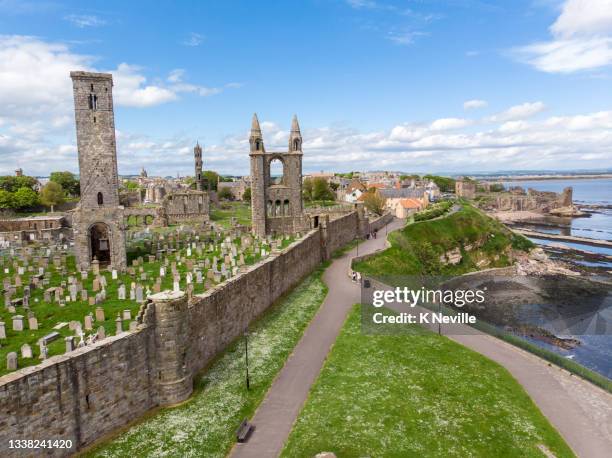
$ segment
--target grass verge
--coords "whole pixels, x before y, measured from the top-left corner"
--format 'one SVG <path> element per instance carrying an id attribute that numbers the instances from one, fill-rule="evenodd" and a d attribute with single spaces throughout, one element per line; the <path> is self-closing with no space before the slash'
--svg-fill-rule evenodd
<path id="1" fill-rule="evenodd" d="M 261 318 L 251 325 L 249 339 L 249 368 L 251 388 L 248 392 L 245 386 L 245 368 L 244 341 L 240 339 L 236 341 L 213 362 L 210 367 L 195 377 L 195 393 L 187 403 L 173 409 L 161 409 L 116 437 L 83 454 L 89 457 L 160 456 L 191 456 L 224 457 L 235 442 L 235 430 L 243 418 L 251 416 L 264 397 L 276 375 L 295 346 L 326 296 L 327 288 L 321 279 L 324 268 L 323 265 L 269 309 Z"/>
<path id="2" fill-rule="evenodd" d="M 305 405 L 296 422 L 282 453 L 282 457 L 311 457 L 322 451 L 331 451 L 340 457 L 428 457 L 466 456 L 543 457 L 539 446 L 544 446 L 558 458 L 575 456 L 561 437 L 540 412 L 523 389 L 502 366 L 462 346 L 416 326 L 408 327 L 403 335 L 366 335 L 361 332 L 359 304 L 350 314 Z"/>

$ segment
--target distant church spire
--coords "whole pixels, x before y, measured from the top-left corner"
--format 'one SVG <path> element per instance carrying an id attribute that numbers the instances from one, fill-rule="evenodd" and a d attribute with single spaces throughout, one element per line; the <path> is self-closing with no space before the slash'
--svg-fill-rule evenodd
<path id="1" fill-rule="evenodd" d="M 265 151 L 262 134 L 258 118 L 255 112 L 254 116 L 253 114 L 251 129 L 249 140 L 250 145 L 251 153 L 264 153 Z"/>
<path id="2" fill-rule="evenodd" d="M 294 115 L 292 121 L 291 130 L 289 140 L 289 152 L 302 152 L 302 138 L 298 121 L 297 116 L 298 115 Z"/>

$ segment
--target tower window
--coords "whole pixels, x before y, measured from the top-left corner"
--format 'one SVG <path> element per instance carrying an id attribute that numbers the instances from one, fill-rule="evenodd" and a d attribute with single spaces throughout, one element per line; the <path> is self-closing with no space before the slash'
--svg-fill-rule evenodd
<path id="1" fill-rule="evenodd" d="M 91 91 L 93 92 L 94 91 L 94 87 L 92 83 L 91 85 Z"/>
<path id="2" fill-rule="evenodd" d="M 89 109 L 93 110 L 97 110 L 97 96 L 94 94 L 90 94 L 88 102 L 89 102 Z"/>
<path id="3" fill-rule="evenodd" d="M 96 123 L 96 118 L 94 115 L 93 120 L 93 122 Z"/>
<path id="4" fill-rule="evenodd" d="M 98 191 L 97 198 L 98 205 L 103 205 L 103 195 L 100 191 L 99 193 Z"/>
<path id="5" fill-rule="evenodd" d="M 295 139 L 294 142 L 294 150 L 299 150 L 299 147 L 300 143 L 299 139 Z"/>
<path id="6" fill-rule="evenodd" d="M 258 151 L 260 150 L 260 141 L 258 140 L 256 140 L 255 145 L 255 150 Z"/>

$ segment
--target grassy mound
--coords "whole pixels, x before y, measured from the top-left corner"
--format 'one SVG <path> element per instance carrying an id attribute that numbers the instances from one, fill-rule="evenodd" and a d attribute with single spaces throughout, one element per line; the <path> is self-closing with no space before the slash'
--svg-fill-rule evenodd
<path id="1" fill-rule="evenodd" d="M 467 204 L 463 204 L 460 210 L 443 218 L 411 224 L 389 235 L 391 247 L 376 255 L 365 260 L 355 263 L 354 268 L 364 274 L 377 277 L 425 274 L 436 275 L 457 275 L 487 267 L 503 267 L 511 264 L 511 250 L 528 250 L 534 245 L 523 237 L 513 233 L 501 223 L 489 217 L 479 210 Z M 445 254 L 454 250 L 461 255 L 461 261 L 456 264 L 447 263 L 443 258 Z"/>
<path id="2" fill-rule="evenodd" d="M 322 451 L 331 451 L 340 457 L 494 457 L 543 457 L 542 447 L 558 457 L 572 457 L 573 453 L 520 386 L 505 369 L 488 359 L 448 339 L 426 331 L 416 326 L 406 328 L 404 335 L 364 335 L 361 330 L 359 306 L 355 306 L 332 350 L 289 437 L 282 455 L 286 457 L 311 457 Z"/>

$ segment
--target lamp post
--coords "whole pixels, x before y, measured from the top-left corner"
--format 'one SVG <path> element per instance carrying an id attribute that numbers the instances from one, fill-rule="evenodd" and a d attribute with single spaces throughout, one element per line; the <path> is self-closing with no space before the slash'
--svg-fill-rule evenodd
<path id="1" fill-rule="evenodd" d="M 247 327 L 244 332 L 245 344 L 245 352 L 246 372 L 246 384 L 247 390 L 250 390 L 249 365 L 248 367 L 248 327 Z"/>

